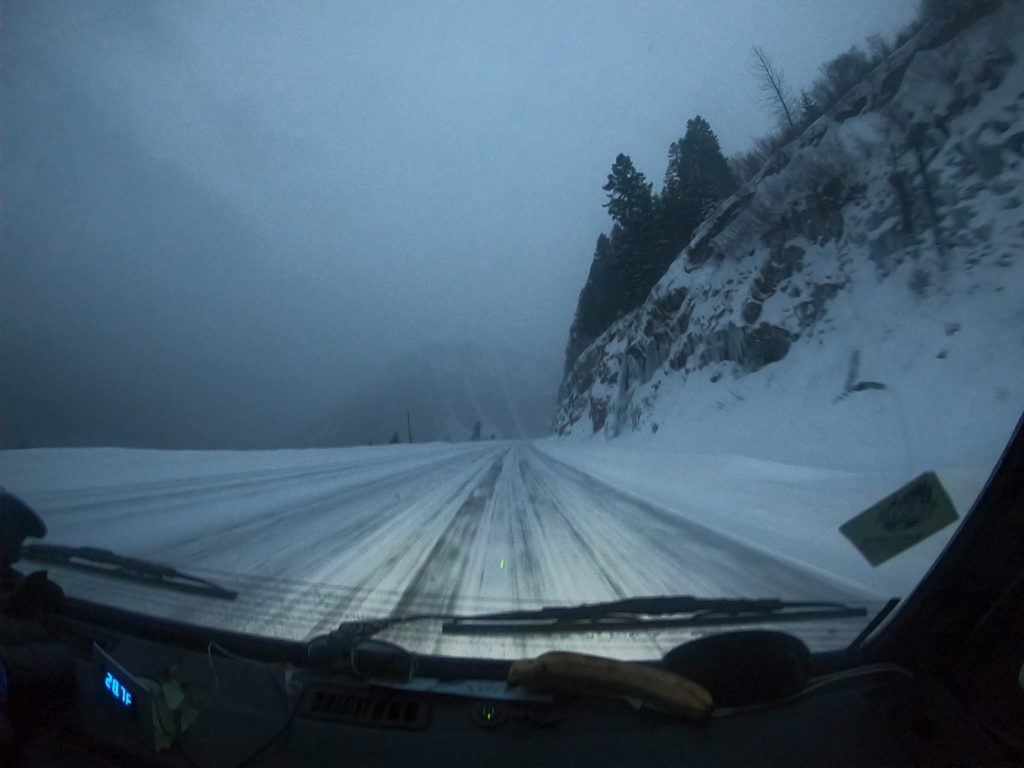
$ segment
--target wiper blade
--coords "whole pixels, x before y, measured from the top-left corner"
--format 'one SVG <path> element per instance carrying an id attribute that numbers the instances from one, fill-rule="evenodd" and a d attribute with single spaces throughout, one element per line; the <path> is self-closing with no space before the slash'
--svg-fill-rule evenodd
<path id="1" fill-rule="evenodd" d="M 701 598 L 688 595 L 645 597 L 573 606 L 545 607 L 540 609 L 486 614 L 469 617 L 453 617 L 442 624 L 442 633 L 470 635 L 506 635 L 633 631 L 676 628 L 809 621 L 862 617 L 867 615 L 867 608 L 835 602 L 805 602 L 774 599 L 735 599 Z"/>
<path id="2" fill-rule="evenodd" d="M 154 586 L 195 593 L 226 600 L 235 600 L 238 594 L 206 579 L 182 572 L 172 567 L 139 559 L 119 555 L 105 549 L 85 546 L 78 547 L 43 544 L 29 544 L 22 547 L 22 558 L 59 565 L 98 574 L 150 584 Z"/>
<path id="3" fill-rule="evenodd" d="M 442 634 L 483 635 L 507 635 L 631 631 L 670 628 L 807 621 L 864 617 L 868 612 L 866 607 L 833 602 L 784 601 L 777 599 L 700 598 L 688 595 L 631 598 L 607 602 L 473 615 L 441 614 L 416 614 L 343 622 L 328 635 L 314 639 L 320 642 L 329 640 L 336 647 L 350 649 L 356 644 L 394 626 L 426 620 L 441 621 Z"/>

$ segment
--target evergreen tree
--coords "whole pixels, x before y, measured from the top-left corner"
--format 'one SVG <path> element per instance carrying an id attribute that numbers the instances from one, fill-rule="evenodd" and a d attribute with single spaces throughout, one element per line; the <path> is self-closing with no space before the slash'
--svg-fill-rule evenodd
<path id="1" fill-rule="evenodd" d="M 481 438 L 481 434 L 480 436 L 482 426 L 481 422 L 478 421 L 474 424 L 472 433 L 471 440 L 475 441 L 479 441 Z"/>
<path id="2" fill-rule="evenodd" d="M 613 221 L 626 231 L 641 226 L 650 219 L 653 207 L 652 192 L 652 185 L 646 182 L 645 175 L 637 170 L 628 156 L 620 153 L 614 163 L 607 182 L 602 189 L 608 193 L 608 202 L 605 204 Z"/>
<path id="3" fill-rule="evenodd" d="M 580 293 L 566 348 L 565 375 L 569 373 L 581 353 L 617 320 L 643 302 L 702 219 L 719 201 L 735 191 L 736 183 L 722 154 L 716 137 L 706 121 L 698 116 L 688 122 L 686 135 L 672 145 L 665 187 L 660 195 L 654 195 L 651 185 L 626 154 L 618 154 L 603 189 L 608 195 L 606 206 L 613 221 L 610 234 L 598 237 L 587 281 Z"/>
<path id="4" fill-rule="evenodd" d="M 576 312 L 572 324 L 566 349 L 565 373 L 568 374 L 578 355 L 598 337 L 611 323 L 614 310 L 612 303 L 612 250 L 611 241 L 608 235 L 600 234 L 597 241 L 588 278 L 579 295 Z"/>
<path id="5" fill-rule="evenodd" d="M 613 226 L 611 241 L 611 257 L 607 292 L 604 301 L 605 328 L 641 303 L 664 271 L 660 266 L 654 246 L 656 229 L 652 210 L 651 215 L 639 221 L 629 229 Z"/>
<path id="6" fill-rule="evenodd" d="M 694 230 L 719 202 L 733 193 L 737 184 L 722 153 L 717 137 L 708 122 L 699 115 L 688 121 L 685 136 L 670 146 L 668 166 L 661 198 L 661 233 L 669 250 L 669 260 L 674 259 L 680 249 L 687 244 Z"/>
<path id="7" fill-rule="evenodd" d="M 655 246 L 659 236 L 655 213 L 658 201 L 644 175 L 636 169 L 628 155 L 619 154 L 603 188 L 608 194 L 607 208 L 613 220 L 610 242 L 611 258 L 608 263 L 606 278 L 607 285 L 602 297 L 603 310 L 600 333 L 613 322 L 643 301 L 650 289 L 664 271 L 659 267 Z"/>
<path id="8" fill-rule="evenodd" d="M 396 430 L 393 435 L 389 441 L 389 444 L 400 444 L 401 442 L 399 435 Z"/>

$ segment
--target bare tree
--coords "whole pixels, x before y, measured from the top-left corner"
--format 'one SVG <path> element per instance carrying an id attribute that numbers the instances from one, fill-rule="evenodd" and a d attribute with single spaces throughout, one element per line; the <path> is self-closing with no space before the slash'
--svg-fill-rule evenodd
<path id="1" fill-rule="evenodd" d="M 796 133 L 796 126 L 792 115 L 795 108 L 795 103 L 782 73 L 776 66 L 766 51 L 758 46 L 753 46 L 752 51 L 752 69 L 757 81 L 757 86 L 762 95 L 762 102 L 776 115 L 780 122 L 785 122 L 791 132 Z"/>

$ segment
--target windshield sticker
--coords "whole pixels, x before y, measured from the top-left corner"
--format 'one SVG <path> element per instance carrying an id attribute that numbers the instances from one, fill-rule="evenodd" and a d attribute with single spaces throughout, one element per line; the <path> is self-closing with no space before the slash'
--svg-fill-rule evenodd
<path id="1" fill-rule="evenodd" d="M 957 520 L 958 516 L 952 502 L 934 472 L 926 472 L 878 503 L 844 523 L 839 530 L 873 566 L 877 566 L 919 543 Z"/>

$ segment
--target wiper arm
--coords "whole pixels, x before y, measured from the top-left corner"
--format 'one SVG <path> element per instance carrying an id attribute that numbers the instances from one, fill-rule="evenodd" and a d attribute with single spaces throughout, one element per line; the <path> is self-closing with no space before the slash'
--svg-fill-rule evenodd
<path id="1" fill-rule="evenodd" d="M 765 599 L 700 598 L 688 595 L 629 598 L 616 601 L 464 616 L 455 614 L 418 614 L 343 622 L 335 630 L 310 642 L 310 650 L 318 657 L 330 656 L 342 648 L 346 654 L 358 643 L 394 626 L 425 620 L 442 621 L 441 634 L 482 635 L 512 635 L 628 631 L 670 628 L 807 621 L 863 617 L 867 615 L 867 608 L 835 602 L 803 602 Z"/>
<path id="2" fill-rule="evenodd" d="M 564 607 L 545 607 L 540 609 L 486 614 L 469 617 L 453 617 L 442 624 L 442 632 L 446 634 L 481 635 L 539 634 L 624 631 L 805 621 L 867 616 L 866 607 L 833 602 L 802 602 L 773 599 L 733 599 L 701 598 L 682 594 L 678 596 L 646 597 Z"/>
<path id="3" fill-rule="evenodd" d="M 237 599 L 237 593 L 220 586 L 204 578 L 184 573 L 172 567 L 139 559 L 119 555 L 105 549 L 85 546 L 78 547 L 43 544 L 29 544 L 22 547 L 23 558 L 41 562 L 56 564 L 96 574 L 115 577 L 180 591 L 191 592 L 221 599 L 232 600 Z"/>
<path id="4" fill-rule="evenodd" d="M 340 623 L 336 628 L 327 634 L 316 636 L 307 642 L 307 659 L 315 665 L 320 666 L 330 663 L 334 659 L 343 658 L 351 654 L 356 646 L 363 641 L 367 640 L 393 626 L 425 620 L 442 621 L 459 618 L 452 614 L 417 614 L 366 620 L 355 620 Z"/>

